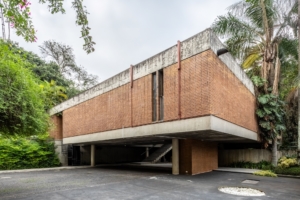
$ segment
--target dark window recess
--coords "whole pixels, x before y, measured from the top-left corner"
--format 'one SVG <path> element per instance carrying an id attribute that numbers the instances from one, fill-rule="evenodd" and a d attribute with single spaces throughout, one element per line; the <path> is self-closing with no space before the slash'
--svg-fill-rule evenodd
<path id="1" fill-rule="evenodd" d="M 157 121 L 157 97 L 156 99 L 157 95 L 157 82 L 156 73 L 153 73 L 152 76 L 152 121 Z"/>
<path id="2" fill-rule="evenodd" d="M 158 93 L 159 97 L 159 120 L 163 120 L 164 116 L 164 88 L 163 81 L 164 83 L 163 79 L 164 81 L 163 77 L 164 78 L 163 74 L 163 70 L 161 70 L 158 72 L 159 78 L 159 84 L 158 82 L 159 92 L 158 90 L 159 94 Z"/>

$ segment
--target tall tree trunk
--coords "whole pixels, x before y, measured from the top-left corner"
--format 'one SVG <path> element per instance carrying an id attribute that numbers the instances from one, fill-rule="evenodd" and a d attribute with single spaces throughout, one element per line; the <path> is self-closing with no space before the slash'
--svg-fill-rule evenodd
<path id="1" fill-rule="evenodd" d="M 8 35 L 7 40 L 10 41 L 10 21 L 8 19 Z"/>
<path id="2" fill-rule="evenodd" d="M 273 140 L 272 138 L 272 164 L 273 166 L 277 166 L 277 159 L 278 161 L 277 156 L 277 138 L 276 136 Z"/>
<path id="3" fill-rule="evenodd" d="M 297 158 L 299 165 L 300 163 L 300 92 L 299 81 L 298 84 L 298 160 Z M 298 80 L 300 77 L 300 0 L 298 0 L 298 46 L 299 44 L 298 49 Z"/>
<path id="4" fill-rule="evenodd" d="M 5 21 L 2 8 L 0 8 L 0 15 L 2 22 L 2 34 L 3 40 L 6 40 L 5 31 Z M 0 1 L 1 4 L 3 2 L 1 1 Z"/>

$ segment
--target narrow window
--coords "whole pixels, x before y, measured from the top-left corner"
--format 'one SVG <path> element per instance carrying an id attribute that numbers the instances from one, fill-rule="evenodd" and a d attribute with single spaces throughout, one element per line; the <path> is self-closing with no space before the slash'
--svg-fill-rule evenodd
<path id="1" fill-rule="evenodd" d="M 157 82 L 156 73 L 153 73 L 152 76 L 152 121 L 157 121 Z"/>
<path id="2" fill-rule="evenodd" d="M 164 81 L 163 77 L 164 78 L 163 74 L 163 70 L 160 70 L 158 74 L 159 76 L 159 80 L 158 78 L 159 84 L 158 82 L 159 92 L 158 90 L 159 94 L 158 93 L 159 97 L 159 120 L 163 120 L 164 116 L 164 88 L 163 81 L 164 83 L 163 79 Z"/>

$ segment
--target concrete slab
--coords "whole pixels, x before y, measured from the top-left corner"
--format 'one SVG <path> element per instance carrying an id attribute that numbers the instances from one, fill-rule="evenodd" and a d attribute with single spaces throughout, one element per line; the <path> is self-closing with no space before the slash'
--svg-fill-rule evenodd
<path id="1" fill-rule="evenodd" d="M 133 163 L 123 164 L 123 166 L 130 166 L 144 168 L 148 168 L 159 169 L 159 168 L 166 169 L 170 169 L 171 171 L 172 167 L 172 163 L 152 163 L 140 162 L 137 162 Z"/>
<path id="2" fill-rule="evenodd" d="M 113 130 L 89 134 L 70 137 L 63 139 L 63 144 L 89 144 L 93 143 L 106 144 L 130 143 L 147 140 L 154 141 L 158 139 L 165 140 L 163 139 L 182 138 L 187 138 L 202 139 L 206 141 L 241 141 L 256 142 L 260 140 L 257 133 L 227 121 L 211 115 L 177 121 L 172 121 L 159 123 L 155 123 L 146 125 Z"/>
<path id="3" fill-rule="evenodd" d="M 269 199 L 281 200 L 283 199 L 298 200 L 300 196 L 300 179 L 260 177 L 249 174 L 224 172 L 213 172 L 190 176 L 182 175 L 174 176 L 169 173 L 155 170 L 143 169 L 126 169 L 122 166 L 114 167 L 101 167 L 80 169 L 68 170 L 40 171 L 21 173 L 10 173 L 0 176 L 0 200 L 10 200 L 12 199 L 21 200 L 43 199 L 43 200 L 84 199 L 109 199 L 113 200 L 126 199 L 188 199 L 186 200 L 195 199 L 215 200 L 219 199 L 226 200 L 236 199 L 243 200 L 258 199 L 262 200 Z M 258 197 L 254 197 L 236 196 L 219 192 L 218 188 L 223 186 L 248 187 L 260 190 L 266 193 L 266 196 Z M 259 181 L 256 185 L 251 184 L 241 183 L 245 180 L 255 180 Z M 3 179 L 1 177 L 11 177 Z"/>
<path id="4" fill-rule="evenodd" d="M 239 173 L 252 174 L 258 171 L 261 171 L 258 169 L 253 169 L 237 168 L 221 167 L 217 168 L 219 169 L 213 170 L 216 171 L 231 172 L 235 173 Z"/>

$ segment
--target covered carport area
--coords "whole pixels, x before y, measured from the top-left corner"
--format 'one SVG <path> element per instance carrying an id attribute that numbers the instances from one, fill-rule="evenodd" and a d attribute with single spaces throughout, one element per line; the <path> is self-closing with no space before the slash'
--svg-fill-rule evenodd
<path id="1" fill-rule="evenodd" d="M 125 163 L 124 159 L 118 160 L 120 157 L 128 155 L 133 159 L 129 162 L 141 162 L 150 154 L 149 147 L 161 147 L 167 144 L 171 146 L 171 152 L 170 160 L 172 164 L 172 172 L 174 175 L 181 174 L 197 174 L 207 172 L 212 170 L 218 168 L 218 143 L 223 142 L 258 142 L 259 140 L 257 133 L 214 116 L 210 115 L 201 117 L 177 121 L 158 123 L 136 127 L 127 128 L 97 133 L 64 138 L 62 143 L 67 144 L 78 145 L 85 150 L 89 158 L 89 164 L 93 166 L 97 164 L 101 164 L 101 157 L 111 158 L 111 162 L 115 156 L 119 155 L 115 163 Z M 86 162 L 87 156 L 84 157 Z"/>

